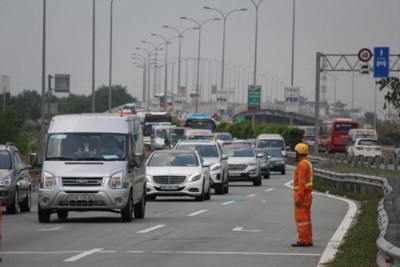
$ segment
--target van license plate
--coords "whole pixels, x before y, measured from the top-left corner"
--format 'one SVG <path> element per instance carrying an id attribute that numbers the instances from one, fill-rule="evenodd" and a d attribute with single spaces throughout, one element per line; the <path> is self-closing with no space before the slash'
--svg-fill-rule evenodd
<path id="1" fill-rule="evenodd" d="M 87 194 L 75 194 L 73 195 L 69 195 L 68 198 L 69 196 L 69 201 L 94 201 L 95 199 L 93 195 Z"/>
<path id="2" fill-rule="evenodd" d="M 169 191 L 178 190 L 178 185 L 162 185 L 161 184 L 160 189 L 163 190 Z"/>

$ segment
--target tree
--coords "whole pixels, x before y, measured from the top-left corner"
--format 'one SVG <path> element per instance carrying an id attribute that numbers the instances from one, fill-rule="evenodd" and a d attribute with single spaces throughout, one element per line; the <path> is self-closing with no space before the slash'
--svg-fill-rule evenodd
<path id="1" fill-rule="evenodd" d="M 112 86 L 112 99 L 111 107 L 114 108 L 123 104 L 136 101 L 134 100 L 136 99 L 129 94 L 128 95 L 126 87 L 124 87 L 120 85 L 114 85 L 116 86 Z M 109 87 L 103 85 L 97 89 L 95 94 L 96 102 L 96 112 L 104 112 L 108 110 L 109 96 Z"/>
<path id="2" fill-rule="evenodd" d="M 385 88 L 389 89 L 384 98 L 385 101 L 383 109 L 386 109 L 389 104 L 400 114 L 400 79 L 396 77 L 387 77 L 376 82 L 379 86 L 379 90 L 381 91 Z"/>

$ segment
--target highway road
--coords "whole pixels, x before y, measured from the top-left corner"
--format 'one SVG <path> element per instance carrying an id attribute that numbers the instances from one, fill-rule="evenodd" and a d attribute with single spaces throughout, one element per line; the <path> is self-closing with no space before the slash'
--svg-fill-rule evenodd
<path id="1" fill-rule="evenodd" d="M 328 244 L 338 245 L 334 242 L 329 242 L 349 210 L 349 204 L 341 200 L 318 193 L 314 194 L 312 211 L 314 234 L 314 247 L 302 248 L 293 248 L 289 245 L 296 241 L 297 235 L 293 215 L 292 189 L 288 185 L 293 175 L 293 168 L 288 168 L 286 175 L 272 173 L 271 178 L 263 180 L 263 185 L 255 188 L 249 183 L 231 183 L 229 195 L 212 195 L 211 201 L 197 202 L 187 197 L 167 198 L 159 198 L 155 201 L 147 202 L 145 219 L 136 219 L 131 223 L 121 223 L 119 214 L 104 212 L 71 212 L 67 221 L 58 220 L 54 213 L 51 217 L 51 223 L 39 224 L 37 217 L 37 194 L 32 195 L 34 204 L 31 212 L 14 215 L 4 214 L 2 225 L 3 240 L 1 251 L 3 259 L 1 266 L 95 266 L 185 267 L 216 266 L 224 267 L 241 266 L 263 267 L 302 266 L 306 267 L 317 266 Z"/>

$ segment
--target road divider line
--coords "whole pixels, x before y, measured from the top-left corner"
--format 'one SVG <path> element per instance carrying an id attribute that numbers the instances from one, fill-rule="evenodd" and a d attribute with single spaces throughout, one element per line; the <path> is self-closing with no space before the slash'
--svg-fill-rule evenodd
<path id="1" fill-rule="evenodd" d="M 236 202 L 234 201 L 226 201 L 228 202 L 224 202 L 220 205 L 228 205 Z"/>
<path id="2" fill-rule="evenodd" d="M 136 233 L 147 233 L 154 230 L 164 227 L 166 225 L 161 224 L 159 225 L 157 225 L 153 227 L 148 228 L 138 232 Z"/>
<path id="3" fill-rule="evenodd" d="M 102 248 L 96 248 L 94 249 L 80 253 L 81 254 L 76 255 L 65 260 L 62 262 L 74 262 L 82 258 L 103 250 Z"/>
<path id="4" fill-rule="evenodd" d="M 188 215 L 189 216 L 195 216 L 202 213 L 206 212 L 208 210 L 200 210 L 196 212 L 194 212 Z"/>
<path id="5" fill-rule="evenodd" d="M 274 188 L 269 188 L 264 191 L 266 192 L 270 192 L 274 190 Z"/>
<path id="6" fill-rule="evenodd" d="M 322 254 L 314 253 L 283 253 L 261 252 L 241 252 L 231 251 L 233 252 L 227 251 L 145 251 L 147 252 L 141 251 L 125 251 L 129 253 L 140 254 L 146 253 L 155 254 L 187 254 L 208 255 L 250 255 L 271 256 L 295 256 L 316 257 L 320 257 L 321 255 Z"/>
<path id="7" fill-rule="evenodd" d="M 235 227 L 237 228 L 233 228 L 232 231 L 241 232 L 251 232 L 255 233 L 258 232 L 262 232 L 259 230 L 252 230 L 244 229 L 244 227 Z"/>
<path id="8" fill-rule="evenodd" d="M 254 193 L 249 195 L 246 197 L 250 198 L 255 196 L 258 195 Z"/>

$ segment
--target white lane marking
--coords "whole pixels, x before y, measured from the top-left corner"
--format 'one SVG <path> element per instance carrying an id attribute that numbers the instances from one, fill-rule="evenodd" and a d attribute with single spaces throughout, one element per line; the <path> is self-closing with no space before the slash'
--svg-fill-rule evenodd
<path id="1" fill-rule="evenodd" d="M 83 252 L 79 254 L 64 260 L 64 262 L 74 262 L 82 258 L 103 250 L 102 248 L 97 248 L 87 251 Z"/>
<path id="2" fill-rule="evenodd" d="M 57 226 L 59 227 L 47 228 L 40 229 L 36 229 L 34 230 L 41 231 L 55 231 L 66 230 L 68 229 L 63 229 L 64 226 Z"/>
<path id="3" fill-rule="evenodd" d="M 254 193 L 249 195 L 246 197 L 250 198 L 255 196 L 258 195 Z"/>
<path id="4" fill-rule="evenodd" d="M 165 226 L 166 225 L 161 224 L 159 225 L 157 225 L 153 227 L 148 228 L 144 230 L 137 232 L 138 233 L 145 233 L 161 228 Z"/>
<path id="5" fill-rule="evenodd" d="M 335 196 L 323 194 L 318 195 L 324 195 L 336 199 L 341 200 L 347 203 L 349 207 L 347 212 L 341 223 L 334 234 L 329 241 L 324 251 L 321 256 L 320 260 L 317 266 L 324 266 L 328 262 L 332 260 L 337 252 L 340 244 L 341 244 L 344 237 L 351 225 L 353 220 L 356 216 L 357 210 L 357 206 L 355 202 L 351 200 Z"/>
<path id="6" fill-rule="evenodd" d="M 337 196 L 316 192 L 314 190 L 313 194 L 332 198 L 346 202 L 348 205 L 348 210 L 341 223 L 329 241 L 323 253 L 322 254 L 317 267 L 323 266 L 334 258 L 338 250 L 339 246 L 343 241 L 345 235 L 349 229 L 353 221 L 356 216 L 357 210 L 357 206 L 355 202 L 349 199 L 342 198 Z M 294 180 L 292 180 L 284 184 L 289 188 L 293 188 L 292 184 Z"/>
<path id="7" fill-rule="evenodd" d="M 265 190 L 265 192 L 269 192 L 274 190 L 274 188 L 269 188 Z"/>
<path id="8" fill-rule="evenodd" d="M 233 228 L 232 231 L 243 232 L 262 232 L 259 230 L 252 230 L 244 229 L 244 227 L 235 227 L 237 228 Z"/>
<path id="9" fill-rule="evenodd" d="M 202 213 L 206 212 L 208 210 L 200 210 L 196 212 L 194 212 L 188 215 L 189 216 L 195 216 Z"/>
<path id="10" fill-rule="evenodd" d="M 259 252 L 240 252 L 218 251 L 145 251 L 147 252 L 139 251 L 125 251 L 129 253 L 141 254 L 145 253 L 156 254 L 195 254 L 202 255 L 200 254 L 207 255 L 205 254 L 212 255 L 252 255 L 271 256 L 297 256 L 316 257 L 320 257 L 321 254 L 313 253 L 281 253 Z"/>
<path id="11" fill-rule="evenodd" d="M 228 202 L 224 202 L 220 205 L 228 205 L 236 202 L 234 201 L 226 201 Z"/>

